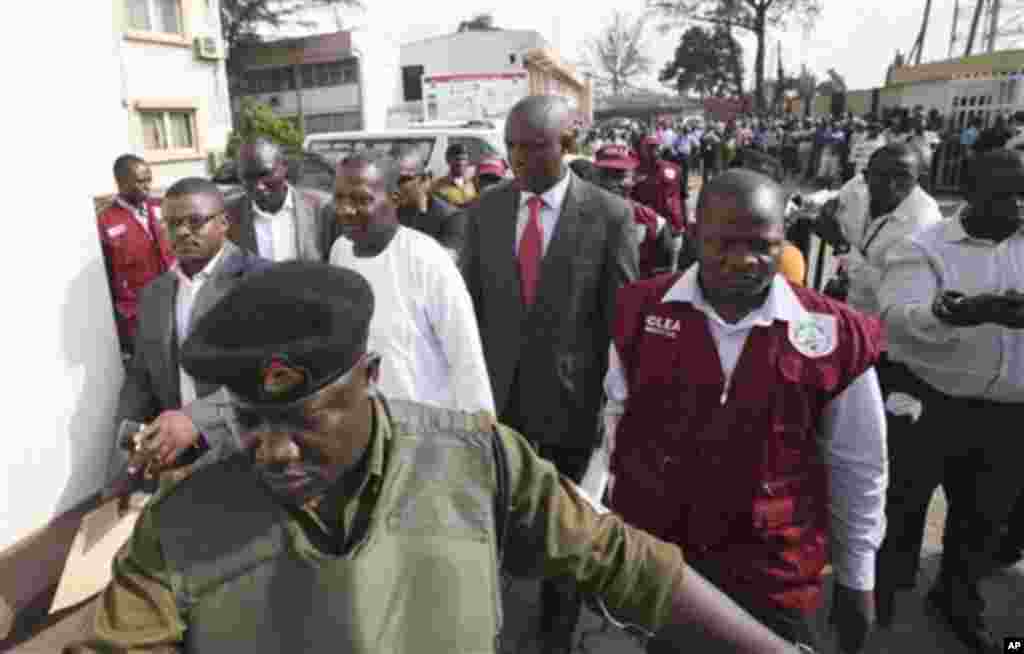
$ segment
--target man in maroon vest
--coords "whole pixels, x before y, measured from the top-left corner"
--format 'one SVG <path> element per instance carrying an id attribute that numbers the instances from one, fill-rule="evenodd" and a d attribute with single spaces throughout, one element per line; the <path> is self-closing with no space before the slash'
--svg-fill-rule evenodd
<path id="1" fill-rule="evenodd" d="M 607 190 L 626 199 L 632 205 L 635 223 L 638 230 L 639 258 L 639 269 L 641 277 L 648 277 L 654 274 L 671 270 L 675 253 L 672 231 L 665 218 L 659 215 L 650 207 L 630 199 L 635 182 L 634 172 L 640 163 L 635 154 L 626 146 L 613 144 L 602 147 L 595 155 L 595 166 L 599 172 L 597 183 Z"/>
<path id="2" fill-rule="evenodd" d="M 146 162 L 137 156 L 126 154 L 115 160 L 113 170 L 118 189 L 112 205 L 98 217 L 98 228 L 115 310 L 115 319 L 123 352 L 130 353 L 136 328 L 139 294 L 143 287 L 169 269 L 175 260 L 157 213 L 159 203 L 149 197 L 152 174 Z"/>
<path id="3" fill-rule="evenodd" d="M 691 564 L 784 638 L 814 647 L 815 639 L 810 613 L 819 606 L 823 572 L 830 553 L 836 580 L 832 615 L 844 653 L 859 652 L 874 622 L 875 555 L 884 532 L 884 496 L 887 480 L 884 407 L 874 367 L 883 343 L 879 323 L 813 291 L 789 285 L 776 271 L 784 242 L 783 215 L 787 196 L 775 182 L 754 171 L 733 170 L 716 177 L 701 193 L 696 234 L 698 263 L 687 271 L 636 282 L 621 289 L 605 388 L 609 399 L 606 416 L 615 479 L 612 507 L 629 522 L 683 547 Z M 667 651 L 655 640 L 648 652 Z M 696 651 L 713 651 L 702 644 Z"/>
<path id="4" fill-rule="evenodd" d="M 674 233 L 681 234 L 686 231 L 685 200 L 681 187 L 682 171 L 677 165 L 659 158 L 660 142 L 656 137 L 650 136 L 642 139 L 637 147 L 639 163 L 636 173 L 636 185 L 632 193 L 635 200 L 649 207 L 668 220 Z"/>

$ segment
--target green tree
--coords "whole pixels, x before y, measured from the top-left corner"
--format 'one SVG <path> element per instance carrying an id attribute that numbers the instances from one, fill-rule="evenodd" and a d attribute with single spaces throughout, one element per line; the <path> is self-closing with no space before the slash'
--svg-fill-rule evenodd
<path id="1" fill-rule="evenodd" d="M 698 21 L 731 28 L 739 28 L 750 32 L 756 37 L 754 98 L 758 111 L 763 109 L 765 100 L 763 91 L 765 75 L 766 40 L 769 29 L 784 28 L 794 19 L 807 28 L 817 20 L 822 10 L 822 0 L 649 0 L 655 10 L 662 14 L 668 21 L 664 27 L 669 29 L 680 22 Z"/>
<path id="2" fill-rule="evenodd" d="M 250 139 L 262 136 L 270 139 L 279 144 L 288 152 L 299 152 L 305 136 L 292 119 L 277 116 L 270 106 L 257 102 L 249 97 L 242 100 L 242 107 L 235 124 L 235 128 L 229 136 L 226 155 L 230 159 L 236 158 L 240 144 Z"/>
<path id="3" fill-rule="evenodd" d="M 691 26 L 682 36 L 675 52 L 674 59 L 666 63 L 659 75 L 659 80 L 671 86 L 681 95 L 691 92 L 697 93 L 702 99 L 707 96 L 724 96 L 728 94 L 742 95 L 743 87 L 742 46 L 724 27 L 718 26 L 712 31 L 698 26 Z"/>
<path id="4" fill-rule="evenodd" d="M 583 57 L 586 68 L 592 72 L 595 83 L 608 89 L 613 96 L 621 95 L 624 91 L 636 87 L 633 81 L 649 73 L 653 67 L 655 61 L 643 53 L 647 50 L 646 30 L 648 17 L 644 16 L 635 19 L 627 14 L 616 10 L 612 14 L 611 19 L 598 34 L 587 39 L 584 45 Z"/>

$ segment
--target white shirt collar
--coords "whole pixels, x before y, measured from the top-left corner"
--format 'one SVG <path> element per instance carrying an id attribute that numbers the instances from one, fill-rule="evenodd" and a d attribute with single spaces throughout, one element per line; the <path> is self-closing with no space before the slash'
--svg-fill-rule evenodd
<path id="1" fill-rule="evenodd" d="M 263 210 L 254 202 L 252 203 L 252 207 L 259 218 L 271 219 L 284 213 L 292 213 L 294 206 L 294 190 L 289 184 L 284 202 L 279 210 L 275 213 L 270 213 Z"/>
<path id="2" fill-rule="evenodd" d="M 148 219 L 148 214 L 145 201 L 141 206 L 135 206 L 129 203 L 118 194 L 114 198 L 113 202 L 118 206 L 131 212 L 136 215 Z"/>
<path id="3" fill-rule="evenodd" d="M 699 263 L 690 267 L 665 294 L 662 298 L 662 303 L 673 302 L 689 303 L 712 319 L 724 326 L 735 328 L 748 328 L 755 325 L 770 326 L 774 321 L 797 322 L 806 318 L 809 314 L 781 274 L 775 274 L 765 303 L 734 325 L 725 322 L 705 299 L 698 283 Z"/>
<path id="4" fill-rule="evenodd" d="M 203 269 L 192 278 L 190 278 L 182 271 L 180 262 L 176 262 L 171 269 L 175 272 L 180 282 L 184 284 L 190 285 L 194 283 L 204 281 L 210 276 L 222 257 L 225 250 L 223 245 L 213 258 L 211 258 Z"/>
<path id="5" fill-rule="evenodd" d="M 561 209 L 563 203 L 567 192 L 572 174 L 567 169 L 564 176 L 552 187 L 540 195 L 544 203 L 544 206 L 557 212 Z M 526 206 L 528 200 L 536 194 L 525 190 L 520 192 L 519 201 L 520 208 Z"/>

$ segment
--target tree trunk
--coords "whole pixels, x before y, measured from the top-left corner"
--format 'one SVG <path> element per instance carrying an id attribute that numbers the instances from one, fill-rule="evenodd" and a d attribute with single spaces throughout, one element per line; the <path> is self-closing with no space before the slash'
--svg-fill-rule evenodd
<path id="1" fill-rule="evenodd" d="M 767 6 L 759 7 L 756 11 L 754 30 L 756 38 L 755 75 L 754 106 L 756 112 L 762 112 L 764 104 L 763 91 L 765 58 L 766 24 L 766 20 Z"/>

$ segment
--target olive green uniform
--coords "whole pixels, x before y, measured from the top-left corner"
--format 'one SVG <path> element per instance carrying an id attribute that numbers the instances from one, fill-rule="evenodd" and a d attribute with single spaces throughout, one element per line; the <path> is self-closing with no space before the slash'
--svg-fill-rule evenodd
<path id="1" fill-rule="evenodd" d="M 515 575 L 539 577 L 569 575 L 575 578 L 584 592 L 599 596 L 615 616 L 656 632 L 668 619 L 673 592 L 682 579 L 684 566 L 680 550 L 625 525 L 615 514 L 599 514 L 549 462 L 538 457 L 519 434 L 501 425 L 496 429 L 507 458 L 509 512 L 503 565 Z M 97 652 L 143 652 L 160 645 L 180 645 L 189 626 L 179 611 L 173 576 L 165 556 L 165 530 L 158 524 L 160 500 L 175 489 L 167 489 L 153 500 L 140 517 L 134 534 L 113 562 L 113 581 L 96 604 L 88 647 Z M 288 510 L 285 527 L 305 536 L 296 542 L 308 550 L 305 561 L 325 560 L 324 554 L 347 553 L 366 531 L 372 510 L 381 498 L 382 483 L 395 463 L 391 456 L 396 432 L 383 403 L 376 401 L 373 434 L 362 464 L 333 488 L 317 505 Z M 232 514 L 223 514 L 223 529 L 232 530 Z M 188 537 L 203 541 L 203 533 L 197 530 Z"/>

